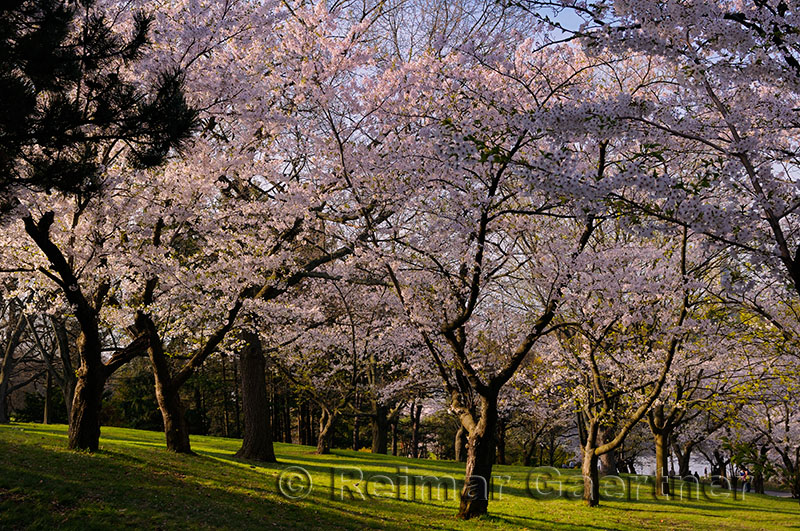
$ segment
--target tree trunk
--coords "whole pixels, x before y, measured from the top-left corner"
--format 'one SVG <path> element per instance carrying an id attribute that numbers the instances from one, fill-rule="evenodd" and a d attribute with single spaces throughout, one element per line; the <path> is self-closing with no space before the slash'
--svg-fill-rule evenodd
<path id="1" fill-rule="evenodd" d="M 52 379 L 52 375 L 50 371 L 47 371 L 46 378 L 44 401 L 43 424 L 52 424 L 52 388 L 53 384 Z"/>
<path id="2" fill-rule="evenodd" d="M 179 387 L 175 385 L 171 376 L 168 362 L 164 352 L 162 343 L 156 331 L 154 323 L 149 317 L 144 317 L 144 323 L 149 337 L 148 352 L 154 377 L 157 402 L 161 411 L 166 439 L 167 450 L 178 453 L 192 453 L 190 443 L 188 429 L 185 418 L 184 411 L 179 392 Z"/>
<path id="3" fill-rule="evenodd" d="M 330 453 L 334 431 L 333 427 L 334 425 L 335 415 L 330 412 L 325 408 L 322 409 L 319 426 L 319 431 L 317 443 L 317 449 L 316 453 L 322 455 Z"/>
<path id="4" fill-rule="evenodd" d="M 599 477 L 598 456 L 595 454 L 593 445 L 587 443 L 583 453 L 582 472 L 584 484 L 583 502 L 588 506 L 593 507 L 598 506 L 600 497 L 599 490 Z"/>
<path id="5" fill-rule="evenodd" d="M 283 442 L 288 443 L 292 443 L 291 416 L 291 411 L 290 400 L 291 396 L 288 389 L 286 390 L 285 396 L 283 412 Z"/>
<path id="6" fill-rule="evenodd" d="M 188 427 L 186 423 L 183 406 L 181 402 L 179 391 L 170 383 L 156 380 L 156 397 L 162 414 L 166 439 L 166 446 L 168 451 L 191 454 L 192 453 L 189 439 Z"/>
<path id="7" fill-rule="evenodd" d="M 239 391 L 240 385 L 237 365 L 235 361 L 232 365 L 233 379 L 234 384 L 233 387 L 234 395 L 233 399 L 234 407 L 234 415 L 235 437 L 242 437 L 241 422 L 241 412 Z"/>
<path id="8" fill-rule="evenodd" d="M 8 406 L 6 398 L 8 393 L 8 378 L 4 378 L 0 375 L 0 424 L 4 424 L 9 422 L 8 410 Z"/>
<path id="9" fill-rule="evenodd" d="M 353 451 L 358 451 L 360 447 L 360 416 L 356 414 L 353 421 L 352 444 Z M 356 390 L 353 403 L 354 409 L 359 410 L 360 406 L 361 406 L 359 393 Z M 373 448 L 372 452 L 375 453 L 374 446 L 375 436 L 374 419 L 372 423 L 373 434 L 372 432 L 373 440 Z"/>
<path id="10" fill-rule="evenodd" d="M 496 463 L 502 465 L 506 465 L 505 452 L 505 445 L 506 425 L 505 421 L 499 420 L 497 427 L 496 456 Z"/>
<path id="11" fill-rule="evenodd" d="M 525 452 L 524 456 L 524 460 L 523 464 L 527 467 L 533 466 L 533 456 L 537 448 L 535 441 L 531 441 L 528 446 Z"/>
<path id="12" fill-rule="evenodd" d="M 86 450 L 93 452 L 99 449 L 100 424 L 100 412 L 103 392 L 106 380 L 105 368 L 102 363 L 99 333 L 97 329 L 87 331 L 83 328 L 77 340 L 77 346 L 81 364 L 77 372 L 77 380 L 74 391 L 74 396 L 70 414 L 68 447 L 71 449 Z"/>
<path id="13" fill-rule="evenodd" d="M 71 417 L 71 410 L 74 399 L 77 382 L 76 372 L 73 368 L 69 345 L 68 336 L 65 324 L 54 317 L 50 317 L 58 350 L 63 366 L 63 372 L 61 378 L 63 384 L 62 389 L 66 411 L 68 421 Z"/>
<path id="14" fill-rule="evenodd" d="M 422 406 L 412 403 L 411 410 L 412 429 L 411 452 L 411 458 L 419 458 L 419 431 Z"/>
<path id="15" fill-rule="evenodd" d="M 399 419 L 395 418 L 391 424 L 392 448 L 392 456 L 398 456 L 398 425 Z"/>
<path id="16" fill-rule="evenodd" d="M 455 447 L 455 461 L 462 462 L 466 461 L 467 430 L 464 427 L 460 425 L 455 435 L 454 445 Z"/>
<path id="17" fill-rule="evenodd" d="M 675 454 L 678 458 L 679 470 L 679 474 L 681 478 L 685 478 L 691 475 L 690 464 L 691 454 L 693 447 L 693 443 L 689 442 L 680 447 L 679 445 L 674 445 Z"/>
<path id="18" fill-rule="evenodd" d="M 612 450 L 599 456 L 599 473 L 601 476 L 617 474 L 617 466 L 616 451 Z M 613 439 L 613 427 L 609 426 L 601 430 L 600 435 L 601 444 L 604 444 Z"/>
<path id="19" fill-rule="evenodd" d="M 668 434 L 660 431 L 654 434 L 655 450 L 655 467 L 656 465 L 655 475 L 656 495 L 670 496 L 668 469 Z"/>
<path id="20" fill-rule="evenodd" d="M 602 454 L 599 458 L 599 475 L 614 475 L 618 473 L 618 470 L 616 456 L 616 451 L 612 451 Z"/>
<path id="21" fill-rule="evenodd" d="M 297 439 L 300 443 L 304 445 L 308 444 L 308 440 L 306 437 L 307 407 L 305 403 L 298 405 L 297 412 Z"/>
<path id="22" fill-rule="evenodd" d="M 226 360 L 227 356 L 224 354 L 220 356 L 221 362 L 221 386 L 222 392 L 223 420 L 223 437 L 229 437 L 229 420 L 228 399 L 226 381 Z"/>
<path id="23" fill-rule="evenodd" d="M 373 414 L 371 418 L 372 442 L 372 448 L 371 450 L 373 454 L 387 454 L 387 449 L 389 422 L 387 416 L 386 407 L 377 404 L 373 404 Z"/>
<path id="24" fill-rule="evenodd" d="M 7 396 L 9 392 L 9 385 L 11 374 L 16 363 L 14 357 L 14 353 L 20 341 L 23 328 L 23 317 L 21 313 L 18 313 L 16 322 L 13 330 L 3 350 L 3 358 L 0 362 L 0 423 L 9 423 L 8 412 Z"/>
<path id="25" fill-rule="evenodd" d="M 244 428 L 242 448 L 234 455 L 240 458 L 266 462 L 276 462 L 273 444 L 266 384 L 265 368 L 266 364 L 260 339 L 256 333 L 246 332 L 242 334 L 246 344 L 240 355 L 240 371 L 242 408 L 244 415 Z"/>
<path id="26" fill-rule="evenodd" d="M 495 456 L 495 438 L 497 427 L 498 414 L 496 397 L 481 396 L 479 418 L 468 434 L 467 454 L 464 487 L 461 493 L 460 507 L 457 517 L 464 519 L 469 519 L 486 514 L 488 508 L 489 490 L 491 483 L 491 474 Z"/>
<path id="27" fill-rule="evenodd" d="M 75 392 L 77 384 L 77 379 L 74 374 L 66 376 L 65 374 L 63 392 L 67 419 L 70 423 L 72 406 L 74 402 Z"/>

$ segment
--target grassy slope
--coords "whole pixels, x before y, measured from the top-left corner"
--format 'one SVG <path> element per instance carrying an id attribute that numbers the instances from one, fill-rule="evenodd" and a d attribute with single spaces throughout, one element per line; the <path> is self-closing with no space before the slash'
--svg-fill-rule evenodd
<path id="1" fill-rule="evenodd" d="M 602 507 L 591 509 L 572 499 L 536 500 L 527 495 L 525 479 L 529 470 L 522 467 L 496 466 L 495 474 L 512 476 L 512 481 L 490 504 L 491 516 L 465 523 L 452 518 L 458 504 L 451 494 L 448 501 L 380 499 L 352 500 L 331 495 L 331 467 L 360 467 L 366 475 L 380 473 L 395 477 L 399 467 L 409 467 L 402 475 L 463 475 L 463 465 L 454 462 L 417 460 L 338 450 L 332 456 L 315 456 L 311 447 L 276 444 L 280 464 L 267 466 L 243 462 L 232 457 L 240 441 L 211 437 L 192 437 L 192 444 L 198 456 L 174 456 L 164 451 L 163 434 L 104 427 L 100 453 L 90 455 L 67 451 L 65 427 L 30 424 L 0 425 L 0 529 L 30 528 L 95 529 L 124 526 L 154 528 L 222 528 L 255 529 L 271 528 L 384 529 L 494 529 L 507 527 L 537 529 L 781 529 L 800 528 L 800 506 L 796 501 L 747 494 L 746 499 L 654 501 L 644 488 L 641 501 L 603 501 Z M 281 470 L 291 465 L 304 466 L 312 475 L 315 485 L 309 498 L 290 502 L 279 493 L 276 480 Z M 403 489 L 400 497 L 409 498 L 411 493 Z M 422 487 L 415 492 L 418 498 L 423 495 Z"/>

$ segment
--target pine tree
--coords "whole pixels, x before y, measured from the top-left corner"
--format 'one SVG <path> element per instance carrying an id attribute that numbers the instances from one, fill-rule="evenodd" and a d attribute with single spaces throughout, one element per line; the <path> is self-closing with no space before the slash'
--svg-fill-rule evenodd
<path id="1" fill-rule="evenodd" d="M 122 69 L 133 66 L 147 47 L 152 18 L 140 12 L 133 16 L 133 31 L 125 37 L 115 30 L 113 22 L 96 9 L 94 0 L 5 0 L 0 7 L 0 162 L 0 209 L 7 210 L 16 205 L 15 194 L 23 187 L 39 190 L 55 190 L 87 197 L 97 189 L 101 168 L 125 153 L 128 163 L 141 167 L 155 166 L 162 162 L 172 149 L 180 148 L 188 139 L 196 122 L 197 112 L 185 100 L 181 70 L 172 69 L 159 73 L 155 81 L 143 90 L 120 75 Z"/>

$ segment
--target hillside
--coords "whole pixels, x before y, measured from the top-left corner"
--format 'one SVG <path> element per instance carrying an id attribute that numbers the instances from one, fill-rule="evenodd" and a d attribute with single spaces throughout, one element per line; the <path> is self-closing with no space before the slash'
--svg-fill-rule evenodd
<path id="1" fill-rule="evenodd" d="M 646 486 L 636 487 L 637 478 L 629 478 L 633 500 L 603 501 L 601 508 L 588 509 L 575 499 L 535 499 L 526 491 L 527 468 L 497 465 L 495 475 L 512 477 L 510 482 L 498 478 L 487 518 L 466 522 L 454 519 L 457 503 L 450 488 L 447 500 L 437 498 L 437 487 L 429 489 L 416 476 L 462 477 L 463 465 L 454 462 L 418 460 L 339 450 L 328 456 L 315 456 L 311 447 L 277 443 L 278 464 L 268 466 L 240 461 L 232 457 L 241 441 L 214 437 L 192 437 L 196 456 L 173 455 L 165 452 L 162 433 L 105 427 L 102 431 L 101 452 L 91 455 L 66 451 L 66 427 L 31 424 L 0 425 L 0 529 L 100 529 L 123 526 L 166 529 L 196 528 L 277 529 L 410 529 L 491 529 L 506 528 L 551 529 L 776 529 L 796 527 L 800 521 L 800 505 L 797 501 L 751 495 L 733 500 L 718 492 L 719 499 L 653 501 Z M 289 466 L 307 469 L 314 484 L 309 497 L 292 501 L 280 493 L 277 477 Z M 303 492 L 297 478 L 284 474 L 283 491 L 290 495 Z M 352 467 L 360 467 L 366 478 L 358 482 Z M 574 484 L 578 478 L 572 474 L 565 483 Z M 619 489 L 610 489 L 608 494 L 623 495 Z M 366 500 L 359 496 L 356 489 L 363 489 Z M 547 489 L 558 486 L 550 479 Z M 414 492 L 405 483 L 418 485 Z"/>

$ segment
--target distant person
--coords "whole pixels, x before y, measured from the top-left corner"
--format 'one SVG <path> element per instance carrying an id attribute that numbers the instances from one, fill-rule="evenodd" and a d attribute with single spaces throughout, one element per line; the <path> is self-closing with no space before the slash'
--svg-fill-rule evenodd
<path id="1" fill-rule="evenodd" d="M 693 475 L 699 484 L 700 478 L 699 474 L 696 470 Z"/>
<path id="2" fill-rule="evenodd" d="M 751 483 L 751 477 L 748 470 L 745 466 L 740 473 L 740 478 L 742 482 L 742 488 L 744 493 L 750 492 L 751 488 L 750 481 Z"/>

